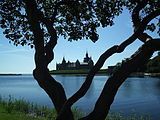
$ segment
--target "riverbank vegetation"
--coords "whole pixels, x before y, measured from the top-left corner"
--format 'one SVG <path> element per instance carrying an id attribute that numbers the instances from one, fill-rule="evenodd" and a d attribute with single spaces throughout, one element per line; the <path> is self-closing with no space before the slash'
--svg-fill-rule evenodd
<path id="1" fill-rule="evenodd" d="M 4 36 L 12 43 L 17 46 L 20 45 L 27 45 L 34 49 L 34 54 L 35 68 L 33 71 L 33 75 L 39 85 L 48 95 L 55 107 L 58 117 L 55 119 L 62 120 L 74 120 L 73 113 L 71 109 L 74 104 L 83 97 L 88 91 L 96 74 L 110 57 L 124 52 L 126 49 L 130 50 L 132 49 L 132 55 L 127 60 L 123 61 L 121 65 L 108 79 L 105 84 L 101 93 L 100 93 L 92 111 L 87 115 L 80 119 L 83 120 L 104 120 L 108 114 L 117 92 L 121 86 L 129 76 L 132 73 L 136 71 L 140 67 L 144 66 L 151 57 L 153 53 L 160 50 L 160 25 L 159 27 L 160 21 L 156 18 L 160 17 L 159 0 L 118 0 L 114 1 L 108 0 L 48 0 L 2 0 L 0 3 L 0 28 L 2 28 Z M 82 85 L 73 95 L 68 98 L 62 84 L 56 80 L 53 76 L 51 76 L 48 67 L 51 62 L 56 56 L 54 52 L 56 45 L 60 43 L 58 39 L 62 37 L 71 41 L 75 41 L 88 39 L 95 43 L 95 42 L 103 38 L 99 33 L 99 29 L 103 30 L 102 27 L 106 29 L 116 24 L 123 25 L 126 31 L 134 30 L 125 37 L 120 37 L 124 34 L 116 34 L 119 33 L 115 28 L 116 39 L 112 39 L 113 43 L 112 46 L 106 46 L 105 51 L 97 56 L 97 61 L 88 74 Z M 129 19 L 124 18 L 124 21 L 121 19 L 123 23 L 118 23 L 118 16 L 122 15 L 122 13 L 126 13 L 127 10 L 129 14 Z M 132 45 L 135 41 L 139 41 L 143 43 L 138 45 L 139 49 L 134 52 L 135 48 L 127 48 Z M 128 23 L 133 22 L 129 24 L 132 28 L 129 30 L 125 26 L 124 22 Z M 109 40 L 108 34 L 104 34 L 104 39 Z M 98 45 L 95 49 L 101 49 L 104 45 Z M 68 51 L 68 54 L 72 54 L 66 49 L 62 49 L 58 52 Z M 85 46 L 78 45 L 77 47 L 81 49 Z M 154 32 L 151 37 L 149 32 L 147 31 Z M 81 54 L 77 52 L 76 55 Z M 13 60 L 10 61 L 14 64 Z"/>
<path id="2" fill-rule="evenodd" d="M 18 100 L 13 98 L 13 97 L 10 96 L 6 99 L 2 99 L 4 98 L 0 97 L 0 120 L 56 120 L 56 113 L 55 109 L 52 109 L 45 106 L 42 106 L 25 101 L 27 100 L 22 99 Z M 150 117 L 148 116 L 139 116 L 135 114 L 129 115 L 131 116 L 125 116 L 124 118 L 123 114 L 119 113 L 110 113 L 106 120 L 150 120 Z M 73 111 L 75 119 L 76 120 L 84 115 L 86 115 L 85 114 L 76 108 L 73 108 Z"/>
<path id="3" fill-rule="evenodd" d="M 55 120 L 56 118 L 56 113 L 55 109 L 52 108 L 52 109 L 45 106 L 41 106 L 33 103 L 27 102 L 26 100 L 22 99 L 19 100 L 15 99 L 11 96 L 8 96 L 10 97 L 3 99 L 4 98 L 0 97 L 0 120 L 31 120 Z M 78 109 L 74 108 L 73 111 L 76 120 L 77 119 L 83 114 L 78 110 Z"/>
<path id="4" fill-rule="evenodd" d="M 151 73 L 160 73 L 160 52 L 158 52 L 158 55 L 149 60 L 149 61 L 146 66 L 146 72 Z"/>
<path id="5" fill-rule="evenodd" d="M 60 74 L 62 74 L 67 75 L 65 74 L 70 75 L 76 75 L 74 74 L 79 75 L 86 75 L 90 72 L 89 71 L 88 69 L 81 69 L 77 70 L 53 70 L 49 72 L 52 74 L 57 74 L 55 75 Z M 101 70 L 96 73 L 99 74 L 104 74 L 102 75 L 106 74 L 105 75 L 110 73 L 107 73 L 107 69 L 101 69 Z"/>

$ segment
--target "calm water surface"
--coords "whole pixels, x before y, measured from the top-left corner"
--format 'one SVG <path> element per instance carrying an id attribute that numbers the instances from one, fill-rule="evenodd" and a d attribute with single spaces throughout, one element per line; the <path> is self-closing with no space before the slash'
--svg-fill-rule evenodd
<path id="1" fill-rule="evenodd" d="M 140 78 L 136 77 L 132 77 L 127 79 L 125 83 L 122 85 L 117 94 L 114 102 L 111 107 L 111 111 L 125 113 L 125 115 L 128 115 L 132 113 L 149 115 L 154 119 L 152 120 L 156 120 L 160 119 L 160 78 L 154 78 L 148 77 Z M 33 79 L 32 75 L 23 75 L 21 76 L 0 76 L 0 95 L 4 97 L 9 97 L 7 96 L 11 95 L 15 98 L 29 100 L 27 101 L 38 103 L 36 104 L 46 105 L 52 108 L 52 104 L 49 98 L 43 90 L 38 86 L 37 82 Z M 78 107 L 80 109 L 86 111 L 84 112 L 88 112 L 92 110 L 97 99 L 104 85 L 104 84 L 108 77 L 106 76 L 96 76 L 89 90 L 86 95 L 77 102 L 74 106 Z M 72 95 L 80 86 L 83 82 L 85 78 L 85 76 L 65 76 L 58 75 L 54 76 L 63 86 L 66 91 L 66 93 L 68 97 Z"/>

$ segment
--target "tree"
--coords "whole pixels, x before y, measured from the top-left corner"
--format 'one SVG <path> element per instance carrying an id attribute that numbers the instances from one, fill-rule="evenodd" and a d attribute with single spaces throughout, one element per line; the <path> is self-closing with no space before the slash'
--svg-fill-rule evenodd
<path id="1" fill-rule="evenodd" d="M 146 72 L 153 73 L 159 73 L 160 71 L 159 67 L 160 69 L 160 58 L 159 53 L 158 51 L 158 55 L 151 59 L 150 59 L 146 65 L 146 69 L 147 67 Z"/>
<path id="2" fill-rule="evenodd" d="M 123 62 L 115 72 L 110 76 L 105 85 L 96 103 L 93 111 L 88 115 L 79 119 L 84 120 L 104 120 L 108 113 L 111 105 L 118 90 L 121 85 L 131 73 L 137 70 L 138 68 L 146 63 L 154 52 L 160 50 L 160 38 L 153 38 L 144 31 L 149 30 L 160 34 L 160 22 L 159 18 L 160 12 L 160 4 L 159 0 L 115 0 L 58 0 L 13 0 L 15 1 L 7 0 L 2 0 L 0 3 L 0 25 L 3 30 L 4 28 L 4 35 L 16 45 L 28 45 L 35 49 L 35 61 L 36 67 L 33 71 L 34 78 L 36 79 L 39 84 L 41 88 L 43 88 L 51 99 L 54 105 L 58 115 L 56 120 L 74 120 L 73 115 L 71 110 L 71 106 L 82 97 L 85 95 L 89 88 L 95 75 L 100 69 L 108 58 L 114 54 L 123 52 L 127 46 L 128 46 L 138 39 L 144 43 L 137 52 L 132 55 L 127 61 Z M 103 53 L 88 74 L 85 81 L 80 88 L 74 95 L 67 99 L 65 92 L 61 84 L 58 82 L 49 74 L 48 65 L 54 58 L 53 50 L 57 43 L 58 36 L 63 36 L 70 41 L 75 40 L 79 40 L 83 38 L 90 39 L 95 43 L 98 39 L 98 35 L 96 29 L 99 27 L 104 27 L 111 26 L 115 23 L 113 21 L 115 17 L 120 15 L 123 11 L 123 9 L 128 9 L 130 12 L 134 30 L 132 35 L 127 39 L 123 41 L 120 45 L 115 45 L 110 48 Z"/>

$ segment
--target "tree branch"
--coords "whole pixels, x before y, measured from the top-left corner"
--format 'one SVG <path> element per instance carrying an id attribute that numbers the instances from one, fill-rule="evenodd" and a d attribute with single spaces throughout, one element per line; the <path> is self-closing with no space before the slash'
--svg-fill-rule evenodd
<path id="1" fill-rule="evenodd" d="M 43 22 L 45 24 L 49 34 L 51 35 L 49 36 L 51 36 L 49 41 L 46 45 L 45 47 L 45 51 L 46 55 L 45 53 L 46 60 L 47 64 L 46 62 L 47 65 L 53 60 L 54 56 L 53 50 L 57 43 L 57 39 L 58 40 L 56 31 L 53 26 L 52 21 L 51 21 L 48 19 L 44 19 Z"/>
<path id="2" fill-rule="evenodd" d="M 142 33 L 138 38 L 139 40 L 145 42 L 149 40 L 153 39 L 151 36 L 146 33 Z"/>
<path id="3" fill-rule="evenodd" d="M 58 113 L 59 113 L 63 105 L 67 99 L 63 86 L 58 82 L 51 76 L 47 67 L 48 63 L 51 59 L 53 57 L 48 57 L 48 55 L 52 55 L 54 46 L 56 45 L 57 38 L 56 33 L 52 27 L 53 26 L 49 27 L 50 23 L 47 24 L 47 28 L 51 35 L 51 39 L 47 45 L 45 49 L 44 44 L 44 39 L 43 30 L 41 29 L 39 19 L 40 11 L 38 11 L 36 2 L 35 0 L 29 1 L 31 0 L 25 0 L 26 10 L 27 16 L 33 32 L 34 37 L 35 53 L 35 61 L 36 67 L 33 72 L 33 75 L 34 77 L 37 81 L 41 88 L 43 88 L 50 98 L 51 98 L 52 102 L 54 105 L 57 112 Z M 70 110 L 65 114 L 68 114 L 68 119 L 73 120 L 73 116 L 71 110 Z M 56 38 L 54 42 L 52 39 Z M 47 54 L 47 57 L 44 55 Z M 48 62 L 45 61 L 48 60 Z M 49 51 L 50 53 L 47 52 Z M 52 38 L 53 36 L 54 38 Z M 46 49 L 48 50 L 45 50 Z"/>
<path id="4" fill-rule="evenodd" d="M 123 47 L 119 49 L 120 51 L 119 52 L 123 51 L 125 47 L 124 46 L 128 46 L 130 44 L 136 40 L 134 39 L 137 39 L 144 31 L 147 25 L 151 20 L 160 15 L 160 9 L 158 9 L 152 12 L 141 21 L 141 23 L 137 28 L 132 36 L 121 44 L 122 47 L 123 45 Z"/>
<path id="5" fill-rule="evenodd" d="M 139 15 L 141 10 L 148 4 L 148 0 L 142 0 L 144 1 L 140 1 L 138 5 L 133 9 L 132 15 L 132 19 L 133 25 L 135 28 L 134 27 L 135 31 L 140 25 L 142 23 L 146 21 L 148 20 L 146 19 L 151 19 L 155 18 L 154 15 L 157 14 L 158 17 L 158 15 L 155 10 L 154 12 L 153 12 L 144 18 L 143 21 L 141 21 L 140 16 L 141 15 Z M 146 33 L 143 33 L 138 37 L 140 41 L 141 40 L 142 42 L 146 42 L 148 39 L 152 39 L 153 38 Z"/>
<path id="6" fill-rule="evenodd" d="M 129 75 L 147 62 L 154 52 L 160 50 L 160 41 L 156 40 L 149 40 L 151 41 L 147 41 L 136 53 L 132 55 L 130 59 L 129 59 L 123 63 L 122 64 L 120 68 L 111 76 L 110 76 L 105 85 L 102 91 L 100 96 L 97 101 L 93 111 L 87 116 L 83 118 L 79 119 L 82 120 L 104 120 L 106 117 L 109 111 L 110 107 L 114 100 L 114 98 L 119 88 Z"/>
<path id="7" fill-rule="evenodd" d="M 77 101 L 82 97 L 85 95 L 89 88 L 95 75 L 100 69 L 103 65 L 106 60 L 109 57 L 116 53 L 120 53 L 123 52 L 126 47 L 134 42 L 138 37 L 139 36 L 142 34 L 145 29 L 145 26 L 154 18 L 160 14 L 160 9 L 158 10 L 157 10 L 153 12 L 144 18 L 139 26 L 132 36 L 131 36 L 126 40 L 119 45 L 116 45 L 107 50 L 106 52 L 102 54 L 95 65 L 90 71 L 87 76 L 85 81 L 77 92 L 67 100 L 62 109 L 60 114 L 59 114 L 58 118 L 63 115 L 68 108 L 69 108 Z"/>
<path id="8" fill-rule="evenodd" d="M 45 51 L 44 54 L 46 63 L 46 67 L 47 67 L 49 63 L 53 60 L 54 56 L 53 50 L 57 43 L 57 39 L 58 40 L 56 31 L 53 26 L 53 21 L 51 21 L 51 19 L 45 17 L 43 13 L 42 11 L 41 13 L 41 11 L 37 9 L 37 13 L 38 17 L 37 18 L 44 24 L 45 24 L 46 27 L 48 32 L 50 35 L 51 36 L 49 42 L 45 45 L 44 50 Z"/>
<path id="9" fill-rule="evenodd" d="M 140 25 L 141 21 L 140 15 L 139 15 L 141 10 L 148 4 L 148 0 L 142 0 L 144 1 L 140 1 L 137 6 L 133 9 L 132 15 L 132 19 L 133 25 L 135 28 L 133 29 L 138 29 L 136 28 Z"/>
<path id="10" fill-rule="evenodd" d="M 31 25 L 31 29 L 33 33 L 34 37 L 35 53 L 36 51 L 35 56 L 35 60 L 36 66 L 37 68 L 41 66 L 41 65 L 45 65 L 41 62 L 45 60 L 44 57 L 44 41 L 43 34 L 44 34 L 40 26 L 40 25 L 39 21 L 37 17 L 34 17 L 38 14 L 37 10 L 37 6 L 35 0 L 32 1 L 34 2 L 31 2 L 27 0 L 25 0 L 26 8 L 27 17 L 30 25 Z"/>

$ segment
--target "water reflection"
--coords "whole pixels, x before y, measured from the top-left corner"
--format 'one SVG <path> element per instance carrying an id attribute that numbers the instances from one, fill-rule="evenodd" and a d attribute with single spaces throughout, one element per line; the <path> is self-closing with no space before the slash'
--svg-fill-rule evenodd
<path id="1" fill-rule="evenodd" d="M 160 78 L 153 78 L 149 77 L 139 78 L 134 77 L 132 78 L 128 78 L 123 84 L 120 88 L 117 94 L 114 102 L 110 109 L 113 111 L 121 111 L 128 114 L 134 111 L 137 113 L 146 113 L 151 115 L 155 120 L 160 119 Z M 32 102 L 37 102 L 35 103 L 46 105 L 50 107 L 52 106 L 52 104 L 49 98 L 46 94 L 38 85 L 31 75 L 26 76 L 22 75 L 23 76 L 0 76 L 0 94 L 3 96 L 7 96 L 10 94 L 17 98 L 23 98 Z M 94 79 L 92 84 L 89 90 L 86 95 L 75 104 L 79 108 L 86 111 L 93 109 L 95 103 L 108 77 L 106 76 L 96 76 Z M 68 97 L 69 97 L 75 93 L 80 87 L 84 81 L 85 80 L 85 76 L 64 76 L 56 75 L 58 76 L 54 76 L 56 80 L 58 80 L 63 86 L 65 90 Z"/>
<path id="2" fill-rule="evenodd" d="M 156 78 L 158 79 L 156 83 L 155 84 L 156 89 L 155 90 L 156 95 L 160 105 L 160 78 Z"/>

